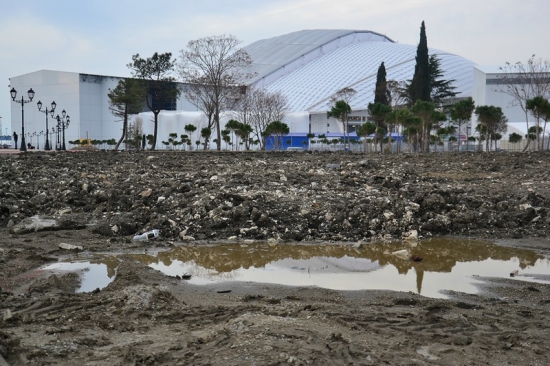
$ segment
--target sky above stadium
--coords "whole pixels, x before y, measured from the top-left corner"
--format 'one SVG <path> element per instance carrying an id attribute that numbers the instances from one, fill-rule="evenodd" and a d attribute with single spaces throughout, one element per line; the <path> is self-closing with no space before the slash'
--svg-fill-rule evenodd
<path id="1" fill-rule="evenodd" d="M 547 0 L 309 0 L 148 0 L 38 0 L 12 1 L 2 0 L 0 14 L 0 78 L 4 84 L 4 93 L 0 100 L 0 117 L 3 117 L 1 134 L 10 133 L 11 101 L 9 94 L 9 78 L 44 69 L 116 76 L 130 76 L 130 70 L 126 67 L 135 53 L 147 58 L 155 52 L 171 52 L 175 57 L 192 40 L 208 36 L 227 34 L 235 35 L 245 46 L 255 41 L 305 29 L 342 29 L 369 30 L 383 34 L 400 43 L 418 45 L 420 24 L 425 20 L 429 46 L 460 55 L 481 65 L 502 66 L 507 62 L 526 62 L 533 54 L 544 59 L 550 59 L 550 7 Z"/>

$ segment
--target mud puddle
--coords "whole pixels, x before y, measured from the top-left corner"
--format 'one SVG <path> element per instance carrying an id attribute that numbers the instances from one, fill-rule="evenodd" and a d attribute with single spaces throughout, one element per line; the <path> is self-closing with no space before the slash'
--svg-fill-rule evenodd
<path id="1" fill-rule="evenodd" d="M 483 283 L 482 277 L 512 277 L 518 280 L 550 283 L 550 260 L 530 250 L 498 246 L 492 242 L 458 239 L 435 239 L 416 243 L 404 243 L 370 244 L 361 246 L 328 244 L 324 245 L 281 244 L 271 245 L 264 243 L 200 246 L 182 246 L 169 251 L 158 251 L 150 250 L 145 254 L 131 254 L 132 258 L 169 276 L 191 275 L 187 283 L 198 285 L 234 281 L 265 283 L 293 286 L 314 286 L 338 290 L 353 290 L 378 289 L 400 291 L 409 291 L 430 297 L 446 298 L 444 291 L 449 290 L 477 294 L 479 284 Z M 84 292 L 107 286 L 115 277 L 118 259 L 114 256 L 94 258 L 93 262 L 74 257 L 41 269 L 55 270 L 82 271 L 82 285 L 79 291 Z"/>

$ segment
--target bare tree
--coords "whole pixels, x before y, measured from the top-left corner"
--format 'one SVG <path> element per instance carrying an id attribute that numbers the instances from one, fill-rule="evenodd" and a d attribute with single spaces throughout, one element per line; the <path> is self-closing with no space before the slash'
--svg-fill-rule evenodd
<path id="1" fill-rule="evenodd" d="M 282 121 L 288 110 L 288 99 L 280 92 L 271 93 L 263 89 L 250 89 L 242 99 L 236 109 L 238 119 L 243 123 L 252 127 L 252 134 L 256 141 L 260 141 L 260 148 L 265 150 L 265 138 L 264 133 L 267 127 L 272 121 Z"/>
<path id="2" fill-rule="evenodd" d="M 527 100 L 540 96 L 548 98 L 550 94 L 550 60 L 536 59 L 534 54 L 526 63 L 519 62 L 512 64 L 507 62 L 505 66 L 500 68 L 504 73 L 498 76 L 499 82 L 496 91 L 504 93 L 512 97 L 511 106 L 519 106 L 525 114 L 526 126 L 529 131 L 528 110 L 526 105 Z M 530 139 L 528 139 L 524 151 L 529 149 Z M 539 148 L 543 145 L 539 144 Z"/>
<path id="3" fill-rule="evenodd" d="M 394 110 L 398 108 L 404 107 L 408 104 L 407 93 L 407 85 L 406 81 L 389 80 L 386 84 L 387 91 L 388 95 L 388 101 Z"/>
<path id="4" fill-rule="evenodd" d="M 216 128 L 217 138 L 217 149 L 221 150 L 220 114 L 224 111 L 232 110 L 241 97 L 242 87 L 252 76 L 247 70 L 253 62 L 246 51 L 237 47 L 241 42 L 231 35 L 222 35 L 203 38 L 189 42 L 186 50 L 182 50 L 180 54 L 180 61 L 178 65 L 178 71 L 182 80 L 191 86 L 185 91 L 187 97 L 210 117 L 211 125 Z"/>
<path id="5" fill-rule="evenodd" d="M 209 86 L 200 84 L 189 84 L 184 87 L 183 92 L 187 99 L 193 104 L 201 111 L 204 113 L 207 118 L 207 124 L 206 128 L 212 129 L 214 126 L 214 111 L 215 113 L 214 103 L 211 98 L 212 94 Z"/>

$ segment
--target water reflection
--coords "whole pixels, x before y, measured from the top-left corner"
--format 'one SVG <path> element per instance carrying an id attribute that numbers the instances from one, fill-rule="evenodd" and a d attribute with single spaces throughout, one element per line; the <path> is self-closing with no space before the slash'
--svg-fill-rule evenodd
<path id="1" fill-rule="evenodd" d="M 490 242 L 451 239 L 434 239 L 413 244 L 404 242 L 367 245 L 359 249 L 349 245 L 290 245 L 284 244 L 271 246 L 265 243 L 216 246 L 179 247 L 169 252 L 160 253 L 156 256 L 138 255 L 134 258 L 173 277 L 187 272 L 194 275 L 192 283 L 207 283 L 212 281 L 233 280 L 275 283 L 291 285 L 313 285 L 338 289 L 389 289 L 401 291 L 412 291 L 429 296 L 438 296 L 439 291 L 446 289 L 469 292 L 476 292 L 475 284 L 480 282 L 471 276 L 506 276 L 515 268 L 523 270 L 531 267 L 539 269 L 549 262 L 530 250 L 498 246 Z M 413 262 L 409 258 L 413 253 L 423 258 L 422 262 Z M 402 257 L 393 253 L 404 251 L 409 255 Z M 430 281 L 425 281 L 426 273 L 430 273 Z M 428 282 L 430 289 L 422 289 Z M 414 286 L 409 282 L 414 278 Z"/>
<path id="2" fill-rule="evenodd" d="M 530 250 L 498 246 L 490 242 L 454 239 L 434 239 L 413 244 L 404 242 L 366 245 L 358 249 L 350 245 L 294 245 L 288 244 L 270 245 L 262 243 L 207 246 L 181 246 L 170 251 L 154 254 L 133 254 L 132 258 L 172 276 L 192 273 L 191 283 L 198 284 L 227 281 L 248 281 L 300 286 L 316 286 L 341 290 L 382 289 L 401 291 L 413 291 L 430 297 L 445 297 L 439 293 L 445 289 L 473 293 L 477 292 L 476 284 L 481 282 L 473 276 L 507 277 L 512 270 L 520 269 L 520 279 L 529 280 L 529 274 L 550 275 L 550 261 Z M 119 260 L 115 257 L 107 257 L 92 261 L 106 265 L 109 278 L 115 275 Z M 410 261 L 409 257 L 414 254 L 424 258 L 421 262 Z M 407 253 L 403 257 L 395 253 Z"/>

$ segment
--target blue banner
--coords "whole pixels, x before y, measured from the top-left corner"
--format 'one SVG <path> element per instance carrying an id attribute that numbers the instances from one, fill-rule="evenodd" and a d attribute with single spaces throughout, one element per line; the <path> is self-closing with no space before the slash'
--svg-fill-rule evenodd
<path id="1" fill-rule="evenodd" d="M 8 141 L 12 139 L 12 136 L 6 135 L 4 136 L 0 136 L 0 140 L 8 140 Z"/>

